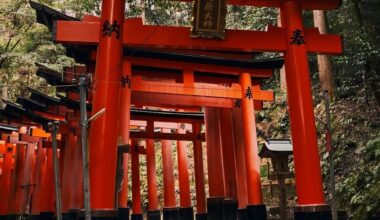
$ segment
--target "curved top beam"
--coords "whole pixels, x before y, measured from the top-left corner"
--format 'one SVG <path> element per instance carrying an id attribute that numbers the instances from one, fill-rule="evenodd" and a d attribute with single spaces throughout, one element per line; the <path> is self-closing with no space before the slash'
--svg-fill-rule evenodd
<path id="1" fill-rule="evenodd" d="M 52 31 L 54 26 L 54 20 L 76 21 L 77 21 L 81 20 L 76 18 L 75 18 L 58 11 L 42 4 L 36 2 L 30 1 L 29 3 L 31 7 L 31 8 L 35 9 L 37 17 L 37 22 L 40 23 L 44 24 L 48 27 L 50 31 Z"/>

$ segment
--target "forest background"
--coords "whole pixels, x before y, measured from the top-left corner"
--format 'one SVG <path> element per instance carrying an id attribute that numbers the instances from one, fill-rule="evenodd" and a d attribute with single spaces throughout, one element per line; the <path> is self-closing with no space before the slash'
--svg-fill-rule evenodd
<path id="1" fill-rule="evenodd" d="M 333 68 L 333 81 L 335 85 L 331 109 L 333 134 L 333 145 L 335 149 L 335 174 L 339 209 L 347 211 L 350 216 L 356 219 L 368 219 L 380 215 L 380 82 L 380 20 L 378 14 L 380 10 L 380 0 L 342 0 L 342 6 L 337 10 L 326 12 L 327 32 L 344 36 L 344 55 L 330 57 Z M 0 0 L 0 94 L 2 99 L 14 100 L 17 95 L 28 96 L 27 87 L 32 87 L 53 96 L 55 90 L 35 75 L 36 69 L 35 63 L 41 63 L 59 71 L 65 66 L 70 66 L 74 64 L 73 60 L 65 56 L 65 48 L 58 44 L 54 44 L 47 28 L 36 23 L 36 16 L 26 0 Z M 127 0 L 126 17 L 143 17 L 145 23 L 161 25 L 190 26 L 191 14 L 191 4 L 158 0 Z M 274 78 L 265 82 L 264 88 L 276 91 L 276 102 L 265 104 L 264 110 L 257 113 L 258 133 L 261 140 L 268 138 L 290 138 L 289 121 L 284 83 L 278 71 Z M 260 8 L 228 6 L 227 28 L 231 29 L 264 30 L 267 25 L 277 25 L 278 10 L 271 8 Z M 325 149 L 325 127 L 322 122 L 326 120 L 321 84 L 318 75 L 317 57 L 311 54 L 309 57 L 316 117 L 320 119 L 317 123 L 320 151 L 326 195 L 329 195 L 328 178 L 328 153 Z M 100 11 L 100 0 L 40 0 L 38 1 L 70 15 L 79 18 L 86 13 L 98 15 Z M 313 26 L 313 13 L 307 10 L 304 14 L 305 26 Z M 159 164 L 161 158 L 157 156 L 158 174 L 162 168 Z M 276 55 L 263 53 L 263 57 Z M 142 195 L 146 199 L 146 189 Z M 146 171 L 142 170 L 142 175 L 146 175 Z M 143 159 L 140 165 L 145 165 Z"/>

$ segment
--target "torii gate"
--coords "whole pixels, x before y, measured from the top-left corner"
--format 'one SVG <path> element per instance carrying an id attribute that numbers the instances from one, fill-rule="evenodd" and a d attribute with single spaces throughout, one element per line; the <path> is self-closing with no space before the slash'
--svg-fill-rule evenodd
<path id="1" fill-rule="evenodd" d="M 228 74 L 230 76 L 226 78 L 222 75 L 218 77 L 196 75 L 191 71 L 184 71 L 182 78 L 177 74 L 159 73 L 148 73 L 134 70 L 135 76 L 131 78 L 134 82 L 131 87 L 132 91 L 132 103 L 136 103 L 144 104 L 151 103 L 155 99 L 154 104 L 164 104 L 168 105 L 172 101 L 174 105 L 183 105 L 206 106 L 232 108 L 236 99 L 241 99 L 243 95 L 239 85 L 231 88 L 214 85 L 220 83 L 225 83 L 230 84 L 238 82 L 238 77 L 229 78 L 232 75 L 252 71 L 250 76 L 263 78 L 271 76 L 272 72 L 268 67 L 282 65 L 281 59 L 275 59 L 275 60 L 247 62 L 237 62 L 246 68 L 248 62 L 251 68 L 259 68 L 255 70 L 225 66 L 215 65 L 217 74 Z M 128 61 L 132 64 L 140 66 L 152 66 L 177 69 L 193 69 L 207 71 L 214 71 L 213 66 L 209 64 L 205 65 L 200 65 L 197 63 L 150 59 L 143 56 L 138 58 L 132 57 L 123 63 L 128 65 Z M 215 213 L 220 213 L 219 209 L 224 195 L 224 191 L 220 181 L 220 172 L 216 169 L 211 169 L 209 172 L 211 188 L 218 188 L 210 196 L 215 198 L 208 200 L 209 205 L 214 206 L 218 204 L 216 209 L 209 210 L 208 214 Z M 261 109 L 261 102 L 256 100 L 268 101 L 273 100 L 273 93 L 261 90 L 257 82 L 253 81 L 252 90 L 252 94 L 255 106 L 255 109 Z M 181 57 L 182 60 L 191 58 L 203 62 L 215 62 L 215 58 L 199 57 L 180 54 L 170 54 L 163 52 L 134 50 L 135 53 L 144 54 L 148 53 L 155 56 L 160 55 L 159 57 Z M 40 65 L 37 75 L 42 76 L 52 83 L 62 83 L 60 74 L 46 68 Z M 183 80 L 185 84 L 179 83 L 168 83 L 145 81 L 139 78 L 140 75 L 147 77 L 155 75 L 153 74 L 165 74 L 164 78 L 168 77 L 179 81 Z M 213 147 L 207 149 L 212 149 L 218 145 L 213 139 L 218 137 L 219 133 L 214 133 L 208 141 Z M 64 75 L 64 82 L 72 82 L 72 72 L 67 72 Z M 139 92 L 151 94 L 140 95 L 140 101 L 134 95 Z M 124 127 L 128 127 L 129 119 L 124 119 L 122 125 Z M 167 100 L 168 96 L 164 94 L 170 94 L 176 97 L 175 100 Z M 236 60 L 222 60 L 230 64 L 234 62 L 236 66 Z M 194 84 L 195 78 L 202 83 L 201 86 Z M 209 96 L 209 101 L 202 99 L 200 95 Z M 173 134 L 161 134 L 160 136 L 173 137 Z M 222 164 L 216 163 L 213 167 L 218 168 Z M 210 117 L 217 117 L 212 110 Z M 172 139 L 182 140 L 176 133 L 177 137 Z M 123 106 L 129 106 L 128 102 L 120 105 Z M 149 97 L 158 92 L 154 98 Z M 218 150 L 215 152 L 219 155 L 221 152 Z M 190 100 L 183 100 L 187 96 Z M 216 220 L 221 218 L 215 215 Z M 121 118 L 126 118 L 124 113 Z M 125 207 L 122 202 L 120 207 Z M 265 209 L 260 210 L 265 214 Z M 228 162 L 228 156 L 224 159 Z M 199 95 L 198 100 L 194 98 Z M 158 101 L 157 97 L 162 97 Z M 124 140 L 129 140 L 123 136 Z M 212 91 L 215 88 L 217 92 Z M 122 98 L 123 102 L 127 100 Z M 130 132 L 133 138 L 134 134 Z M 166 212 L 164 208 L 164 217 Z M 123 108 L 122 112 L 126 112 Z M 225 120 L 221 118 L 217 120 Z M 226 134 L 225 137 L 231 134 Z M 243 208 L 243 206 L 238 207 Z"/>
<path id="2" fill-rule="evenodd" d="M 17 144 L 17 158 L 15 167 L 17 167 L 12 179 L 12 189 L 9 196 L 8 212 L 1 214 L 6 214 L 7 218 L 15 218 L 17 215 L 26 214 L 26 206 L 30 203 L 32 204 L 30 212 L 31 216 L 35 216 L 39 219 L 50 218 L 54 215 L 54 203 L 55 197 L 54 193 L 53 158 L 53 151 L 52 147 L 51 134 L 38 127 L 46 126 L 49 121 L 54 120 L 62 120 L 62 118 L 47 114 L 39 114 L 20 107 L 10 102 L 5 101 L 6 105 L 5 109 L 1 109 L 2 120 L 14 125 L 20 126 L 19 133 L 14 139 L 9 141 L 10 143 Z M 33 194 L 32 201 L 28 201 L 26 191 L 32 192 L 22 187 L 32 187 Z M 26 106 L 33 105 L 36 103 L 27 103 L 27 100 L 19 97 L 17 101 Z M 30 126 L 27 133 L 26 126 Z M 3 207 L 7 205 L 7 203 L 3 203 Z M 60 133 L 57 138 L 60 139 Z M 26 144 L 26 147 L 21 146 Z M 37 151 L 35 155 L 35 148 Z"/>
<path id="3" fill-rule="evenodd" d="M 336 9 L 339 5 L 340 0 L 311 0 L 306 2 L 298 0 L 278 0 L 274 1 L 254 0 L 249 2 L 237 0 L 229 3 L 240 5 L 280 7 L 281 16 L 283 27 L 269 27 L 267 31 L 250 31 L 226 30 L 226 40 L 194 39 L 189 37 L 189 28 L 141 25 L 135 22 L 124 22 L 125 0 L 103 0 L 102 5 L 102 13 L 100 22 L 57 21 L 55 38 L 57 42 L 98 45 L 97 58 L 98 62 L 96 68 L 96 90 L 94 94 L 94 113 L 105 107 L 107 111 L 104 115 L 92 124 L 90 134 L 90 142 L 92 150 L 90 154 L 91 168 L 91 177 L 92 209 L 112 209 L 114 187 L 113 180 L 116 160 L 116 142 L 117 136 L 113 130 L 118 121 L 120 87 L 112 85 L 120 80 L 122 76 L 131 76 L 131 69 L 123 68 L 123 45 L 137 47 L 153 47 L 183 49 L 199 49 L 237 51 L 271 51 L 284 53 L 287 77 L 289 107 L 293 141 L 298 203 L 295 213 L 295 219 L 331 219 L 331 214 L 324 197 L 317 144 L 316 130 L 313 110 L 307 53 L 312 52 L 335 54 L 342 52 L 341 40 L 339 36 L 331 35 L 320 35 L 317 29 L 304 29 L 302 22 L 302 9 Z M 256 193 L 261 191 L 260 184 L 257 145 L 249 133 L 255 130 L 253 100 L 246 95 L 251 84 L 250 73 L 240 73 L 243 100 L 242 104 L 247 172 L 248 198 L 252 210 L 262 212 L 263 208 L 261 195 Z M 124 98 L 130 100 L 130 90 Z M 104 179 L 108 180 L 112 183 L 105 183 Z M 129 128 L 124 131 L 129 133 Z"/>
<path id="4" fill-rule="evenodd" d="M 221 169 L 220 171 L 221 164 L 219 163 L 220 159 L 214 159 L 220 156 L 221 158 L 219 144 L 218 142 L 212 140 L 220 137 L 217 135 L 222 135 L 223 137 L 231 137 L 231 133 L 228 133 L 228 131 L 232 130 L 229 125 L 223 124 L 225 133 L 221 134 L 213 132 L 207 132 L 212 135 L 208 137 L 208 142 L 211 146 L 207 148 L 207 154 L 210 155 L 208 162 L 210 162 L 215 169 L 209 169 L 209 180 L 210 189 L 213 189 L 212 194 L 210 190 L 210 197 L 213 197 L 208 202 L 211 207 L 215 207 L 214 209 L 210 208 L 208 214 L 212 215 L 218 214 L 213 219 L 221 219 L 220 214 L 221 214 L 220 210 L 223 200 L 224 195 L 223 184 L 220 183 L 223 181 L 223 177 L 220 175 Z M 195 172 L 197 177 L 196 176 L 197 185 L 196 183 L 197 195 L 197 220 L 199 216 L 200 217 L 205 216 L 205 206 L 200 203 L 204 202 L 204 185 L 202 182 L 203 177 L 201 177 L 203 174 L 203 168 L 199 165 L 202 164 L 202 155 L 199 150 L 200 144 L 198 140 L 194 141 L 193 135 L 185 134 L 178 134 L 160 133 L 162 134 L 150 133 L 154 130 L 151 130 L 151 132 L 143 133 L 138 133 L 130 132 L 131 138 L 139 138 L 146 136 L 151 138 L 166 139 L 188 140 L 192 140 L 197 147 L 193 149 L 199 149 L 196 151 L 194 150 L 194 155 L 196 155 L 195 167 L 197 167 Z M 50 83 L 57 85 L 66 84 L 64 83 L 72 82 L 72 78 L 73 74 L 68 72 L 65 72 L 69 74 L 64 74 L 63 81 L 59 73 L 57 73 L 54 71 L 42 66 L 39 66 L 39 70 L 37 71 L 37 75 L 43 77 Z M 132 116 L 131 114 L 132 119 L 136 119 L 140 118 L 145 120 L 149 118 L 150 122 L 152 122 L 151 120 L 165 121 L 170 118 L 163 118 L 162 116 L 156 115 L 147 117 L 146 113 L 149 113 L 144 110 L 138 110 L 134 109 L 131 110 Z M 215 118 L 214 122 L 208 123 L 211 127 L 211 129 L 216 126 L 216 129 L 219 130 L 218 127 L 219 127 L 218 123 L 214 123 L 220 120 L 225 121 L 225 122 L 229 121 L 228 116 L 223 118 L 221 117 L 219 118 L 215 109 L 209 113 L 209 117 Z M 207 78 L 203 78 L 199 81 L 207 81 L 215 83 L 220 82 L 221 79 L 223 83 L 236 83 L 237 79 L 222 78 L 220 79 L 214 77 L 208 76 Z M 49 103 L 53 102 L 54 103 L 58 103 L 50 98 L 46 101 L 46 97 L 36 93 L 36 91 L 30 90 L 32 93 L 32 99 L 37 98 L 36 101 L 42 101 L 42 103 L 48 102 Z M 253 84 L 253 94 L 255 102 L 255 109 L 261 109 L 260 102 L 256 101 L 256 99 L 260 99 L 260 93 L 256 93 L 256 91 L 260 91 L 255 89 L 257 86 Z M 57 94 L 58 97 L 60 97 L 61 101 L 66 102 L 71 106 L 77 106 L 79 109 L 79 102 L 74 101 L 74 100 L 70 100 L 64 97 Z M 124 192 L 118 195 L 120 195 L 119 199 L 122 198 L 122 200 L 119 200 L 119 207 L 126 207 L 126 199 L 127 193 Z M 198 106 L 209 106 L 210 102 L 200 102 L 192 99 L 192 104 Z M 136 205 L 136 208 L 134 208 L 134 213 L 133 217 L 142 217 L 142 214 L 135 214 L 135 212 L 141 213 L 141 207 L 138 205 Z M 178 211 L 176 208 L 171 208 L 169 209 L 164 209 L 164 219 L 166 214 L 172 212 L 175 216 L 175 212 Z M 227 141 L 223 142 L 223 146 L 226 145 L 225 148 L 233 149 L 228 146 L 232 146 L 231 138 Z M 245 199 L 239 198 L 239 207 L 245 209 L 246 205 L 243 205 L 247 203 L 243 201 Z M 173 187 L 170 206 L 175 205 L 174 189 Z M 187 210 L 186 215 L 191 217 L 190 208 L 185 208 L 179 213 L 183 213 L 182 211 Z M 226 196 L 230 198 L 234 198 L 236 197 L 235 193 L 230 193 L 232 194 L 226 192 Z M 225 161 L 230 161 L 229 156 L 234 154 L 230 152 L 222 157 L 226 156 Z M 194 125 L 192 120 L 183 120 L 183 118 L 179 121 L 183 122 L 187 121 L 193 124 L 193 126 L 197 127 L 196 125 Z M 229 179 L 233 179 L 233 175 L 230 170 L 228 174 Z M 144 99 L 140 101 L 142 105 L 146 104 L 147 98 L 146 100 L 144 96 Z M 270 96 L 266 97 L 271 101 L 271 92 L 265 92 Z M 137 196 L 138 195 L 134 187 L 133 191 L 133 195 Z M 246 193 L 242 192 L 238 194 L 243 198 Z M 139 204 L 139 200 L 133 199 L 134 200 L 133 204 Z M 221 106 L 227 108 L 231 108 L 231 106 L 222 104 Z M 123 125 L 125 128 L 129 122 L 127 119 Z M 136 111 L 143 113 L 139 116 L 135 115 Z M 164 115 L 168 116 L 173 114 L 167 111 Z M 230 168 L 227 169 L 234 169 L 234 166 L 225 165 Z M 235 202 L 230 200 L 229 202 L 233 206 Z M 183 204 L 180 206 L 189 206 L 189 204 Z M 231 206 L 232 209 L 230 215 L 235 211 Z M 236 95 L 235 98 L 241 98 L 241 93 L 240 97 Z M 205 66 L 201 68 L 209 68 L 211 67 Z M 121 106 L 129 106 L 127 103 Z M 119 212 L 123 212 L 123 210 L 119 208 Z M 264 67 L 261 62 L 261 68 L 265 68 Z M 172 78 L 179 78 L 177 77 L 169 76 Z M 244 158 L 244 153 L 240 157 Z M 245 166 L 243 166 L 244 168 L 240 170 L 245 170 Z M 80 68 L 78 67 L 79 72 L 81 72 Z M 158 103 L 166 103 L 162 101 Z M 245 178 L 245 174 L 241 174 Z M 181 182 L 184 183 L 180 180 L 180 185 L 182 185 Z M 233 188 L 233 186 L 237 186 L 234 183 L 232 187 Z M 75 94 L 72 94 L 75 99 Z M 122 164 L 125 164 L 126 159 Z M 271 71 L 264 71 L 269 73 Z M 176 115 L 178 113 L 172 112 Z M 187 116 L 192 116 L 192 113 L 189 115 Z M 200 129 L 199 125 L 198 127 L 198 131 Z M 231 161 L 232 165 L 235 163 Z M 156 213 L 151 213 L 147 212 L 150 214 L 154 214 Z M 240 133 L 238 128 L 239 131 L 234 133 Z M 168 171 L 173 169 L 169 168 Z M 160 66 L 164 66 L 168 64 L 162 65 Z M 231 67 L 230 70 L 234 70 Z M 75 71 L 74 69 L 69 71 Z M 50 108 L 48 104 L 48 110 Z M 57 109 L 56 107 L 51 109 Z M 123 116 L 126 114 L 120 114 Z M 242 137 L 237 139 L 243 139 Z M 211 158 L 213 161 L 215 162 L 211 162 Z M 140 185 L 135 183 L 134 185 Z M 243 183 L 238 185 L 244 185 Z M 197 78 L 200 79 L 199 75 Z M 240 126 L 234 126 L 237 127 L 242 127 Z M 203 195 L 202 192 L 202 187 L 203 189 Z M 258 104 L 256 107 L 256 102 Z M 141 118 L 142 114 L 144 116 Z M 173 120 L 177 122 L 178 120 Z M 183 168 L 179 170 L 184 170 Z M 133 92 L 134 88 L 132 87 Z M 175 102 L 178 104 L 178 101 Z M 171 118 L 170 121 L 173 121 Z M 164 154 L 169 156 L 166 153 Z M 244 164 L 244 160 L 239 160 L 243 161 Z M 132 80 L 134 79 L 132 76 Z M 123 185 L 123 189 L 125 189 L 124 187 Z M 200 195 L 199 197 L 198 199 L 198 195 Z M 133 102 L 133 95 L 132 100 Z M 218 154 L 218 156 L 215 155 Z M 123 181 L 126 182 L 126 180 Z M 209 85 L 212 86 L 214 85 Z M 192 94 L 195 95 L 197 94 Z M 224 109 L 227 110 L 229 109 Z M 237 119 L 240 120 L 242 119 Z M 66 157 L 65 160 L 66 162 Z M 189 175 L 184 175 L 187 176 Z M 171 182 L 173 181 L 168 181 Z M 183 187 L 186 188 L 188 187 Z M 219 88 L 220 91 L 220 87 Z"/>

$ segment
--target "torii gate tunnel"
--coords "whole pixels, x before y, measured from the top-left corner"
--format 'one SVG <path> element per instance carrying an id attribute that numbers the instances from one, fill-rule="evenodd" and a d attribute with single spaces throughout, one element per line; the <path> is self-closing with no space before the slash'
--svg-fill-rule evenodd
<path id="1" fill-rule="evenodd" d="M 86 72 L 95 74 L 92 87 L 93 93 L 88 100 L 93 114 L 105 108 L 105 113 L 91 123 L 89 137 L 90 183 L 92 219 L 142 219 L 139 155 L 145 155 L 147 160 L 148 200 L 147 219 L 162 219 L 158 201 L 154 139 L 161 140 L 163 171 L 163 219 L 194 219 L 190 195 L 189 174 L 186 141 L 194 142 L 194 168 L 196 196 L 196 219 L 244 219 L 261 220 L 267 218 L 261 190 L 260 168 L 256 132 L 255 110 L 260 110 L 263 101 L 274 101 L 273 92 L 260 90 L 260 80 L 271 76 L 273 69 L 280 66 L 255 68 L 238 66 L 227 63 L 219 64 L 223 59 L 205 59 L 211 54 L 266 52 L 282 52 L 284 56 L 295 169 L 297 202 L 294 212 L 295 219 L 331 219 L 331 211 L 324 197 L 309 74 L 308 53 L 338 54 L 342 52 L 341 36 L 320 34 L 316 28 L 304 28 L 302 20 L 302 10 L 331 10 L 339 7 L 340 0 L 228 0 L 227 4 L 260 7 L 277 7 L 280 11 L 282 27 L 270 27 L 265 31 L 225 30 L 224 39 L 192 38 L 190 28 L 144 25 L 140 19 L 125 19 L 125 0 L 102 0 L 101 17 L 84 16 L 83 20 L 65 19 L 54 21 L 54 41 L 80 47 L 91 47 Z M 78 150 L 80 132 L 70 132 L 62 126 L 59 132 L 67 132 L 65 154 L 60 156 L 64 170 L 61 177 L 64 215 L 68 219 L 78 219 L 69 215 L 83 208 L 83 196 L 70 171 L 79 169 L 81 160 Z M 13 148 L 4 138 L 0 148 L 3 154 L 1 184 L 9 189 L 12 182 L 9 182 Z M 172 153 L 171 149 L 172 139 L 177 141 L 178 166 L 180 201 L 176 201 Z M 129 154 L 131 158 L 132 184 L 132 213 L 130 217 L 127 201 L 128 175 L 120 176 L 117 171 L 122 167 L 128 172 Z M 41 217 L 43 212 L 54 212 L 54 198 L 39 193 L 38 201 L 47 207 L 34 212 Z M 51 163 L 51 156 L 48 161 L 39 160 L 33 165 L 47 184 L 52 177 L 47 164 L 43 170 L 40 163 Z M 206 141 L 209 194 L 206 201 L 202 146 Z M 52 115 L 63 117 L 73 127 L 78 127 L 79 115 L 65 115 L 59 110 Z M 59 102 L 41 97 L 37 100 L 55 109 L 61 109 Z M 178 112 L 158 111 L 153 113 L 140 108 L 144 106 L 153 106 L 161 109 L 174 108 Z M 51 118 L 48 114 L 31 107 L 31 102 L 23 101 L 25 109 L 33 109 L 33 113 Z M 157 71 L 152 73 L 152 68 L 178 69 L 180 73 Z M 72 91 L 67 94 L 71 106 L 79 97 Z M 50 151 L 38 151 L 36 158 L 43 158 Z M 6 207 L 0 205 L 0 216 L 7 214 Z M 82 178 L 82 172 L 73 171 L 78 178 Z M 228 82 L 227 89 L 220 86 L 221 82 Z M 213 74 L 201 77 L 199 71 Z M 139 69 L 135 66 L 145 66 L 151 69 Z M 44 201 L 40 196 L 45 196 L 51 203 Z M 201 133 L 203 123 L 206 133 Z M 131 104 L 139 108 L 131 110 Z M 153 80 L 161 77 L 167 80 Z M 32 91 L 32 98 L 38 93 Z M 199 107 L 205 107 L 202 114 Z"/>

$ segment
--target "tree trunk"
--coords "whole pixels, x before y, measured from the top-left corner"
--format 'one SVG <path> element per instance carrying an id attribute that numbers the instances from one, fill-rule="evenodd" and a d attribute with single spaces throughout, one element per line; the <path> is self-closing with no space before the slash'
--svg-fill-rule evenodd
<path id="1" fill-rule="evenodd" d="M 0 103 L 0 107 L 5 107 L 5 105 L 2 100 L 5 99 L 3 100 L 7 100 L 8 98 L 8 91 L 7 86 L 3 85 L 2 90 L 1 98 Z"/>
<path id="2" fill-rule="evenodd" d="M 324 55 L 317 55 L 318 62 L 319 76 L 321 84 L 321 85 L 323 91 L 327 91 L 332 98 L 334 86 L 332 70 L 332 66 L 328 56 Z M 326 34 L 327 33 L 326 28 L 325 16 L 324 11 L 318 10 L 314 10 L 313 12 L 314 22 L 314 26 L 318 28 L 320 33 L 322 34 Z"/>
<path id="3" fill-rule="evenodd" d="M 332 71 L 332 66 L 328 56 L 324 55 L 317 55 L 318 62 L 319 76 L 321 84 L 321 88 L 325 98 L 326 117 L 327 129 L 329 134 L 332 134 L 331 130 L 330 109 L 330 97 L 333 97 L 333 91 L 334 87 Z M 329 146 L 330 149 L 329 153 L 329 157 L 330 179 L 330 185 L 332 216 L 332 220 L 337 220 L 337 211 L 335 191 L 335 184 L 334 161 L 334 151 L 333 146 Z M 318 28 L 321 34 L 327 34 L 326 27 L 325 16 L 324 11 L 318 10 L 313 11 L 314 22 L 314 26 Z"/>
<path id="4" fill-rule="evenodd" d="M 285 63 L 282 68 L 280 70 L 280 88 L 282 92 L 286 93 L 287 89 L 286 84 L 286 78 L 285 67 Z M 281 17 L 279 12 L 278 17 L 278 26 L 281 27 Z"/>
<path id="5" fill-rule="evenodd" d="M 139 6 L 143 9 L 142 12 L 141 19 L 142 17 L 143 24 L 146 24 L 146 13 L 145 0 L 140 0 L 139 2 Z"/>

